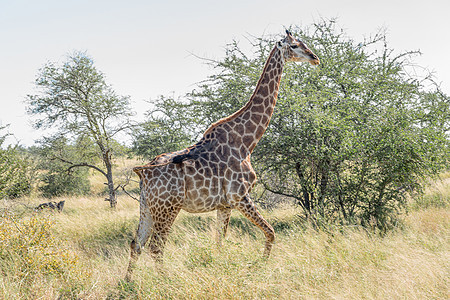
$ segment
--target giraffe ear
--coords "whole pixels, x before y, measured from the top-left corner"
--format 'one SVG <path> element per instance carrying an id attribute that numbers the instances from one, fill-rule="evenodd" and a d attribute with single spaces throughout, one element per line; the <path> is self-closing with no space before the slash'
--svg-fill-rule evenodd
<path id="1" fill-rule="evenodd" d="M 290 31 L 286 29 L 286 35 L 287 35 L 285 40 L 289 42 L 290 43 L 291 43 L 295 40 Z"/>

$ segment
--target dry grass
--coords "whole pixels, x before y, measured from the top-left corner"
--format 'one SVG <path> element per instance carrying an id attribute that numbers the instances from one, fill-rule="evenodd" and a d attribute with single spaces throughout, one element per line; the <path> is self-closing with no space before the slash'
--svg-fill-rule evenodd
<path id="1" fill-rule="evenodd" d="M 438 179 L 430 182 L 426 188 L 423 196 L 419 196 L 413 199 L 412 199 L 410 207 L 413 209 L 419 209 L 433 207 L 448 207 L 450 204 L 450 170 L 440 175 Z"/>
<path id="2" fill-rule="evenodd" d="M 262 233 L 238 213 L 233 213 L 227 238 L 222 248 L 216 248 L 214 235 L 215 213 L 197 215 L 182 213 L 177 219 L 166 248 L 164 271 L 158 273 L 150 256 L 145 252 L 141 255 L 133 282 L 129 284 L 123 282 L 129 255 L 129 245 L 138 221 L 138 203 L 130 198 L 120 197 L 117 210 L 112 212 L 100 196 L 95 198 L 67 198 L 64 213 L 43 212 L 37 215 L 20 206 L 7 209 L 14 212 L 18 227 L 24 226 L 22 222 L 35 218 L 52 224 L 48 229 L 58 249 L 64 249 L 77 257 L 69 268 L 62 268 L 61 274 L 38 271 L 24 278 L 16 269 L 8 268 L 5 251 L 1 252 L 3 261 L 0 265 L 0 299 L 274 299 L 449 299 L 449 261 L 450 213 L 447 207 L 437 206 L 413 210 L 405 219 L 403 226 L 382 237 L 357 227 L 335 227 L 325 231 L 317 231 L 302 223 L 296 215 L 295 209 L 290 207 L 263 213 L 276 230 L 277 238 L 271 258 L 265 262 L 261 257 L 264 240 Z M 30 206 L 43 201 L 42 199 L 28 200 Z M 6 224 L 4 216 L 0 224 Z M 11 226 L 8 235 L 15 230 Z"/>

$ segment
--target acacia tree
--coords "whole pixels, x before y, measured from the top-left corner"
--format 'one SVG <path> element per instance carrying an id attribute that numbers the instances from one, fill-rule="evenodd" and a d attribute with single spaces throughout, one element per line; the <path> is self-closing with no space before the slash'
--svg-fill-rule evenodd
<path id="1" fill-rule="evenodd" d="M 406 207 L 406 196 L 411 193 L 420 192 L 427 177 L 436 175 L 448 165 L 449 147 L 450 98 L 441 92 L 429 73 L 419 76 L 411 76 L 412 58 L 417 52 L 397 53 L 387 45 L 385 33 L 381 32 L 360 42 L 356 42 L 346 36 L 343 31 L 337 30 L 335 21 L 318 23 L 305 31 L 298 28 L 294 29 L 312 48 L 321 59 L 322 65 L 316 69 L 305 66 L 287 66 L 285 79 L 280 89 L 279 103 L 266 136 L 255 154 L 264 186 L 272 192 L 295 198 L 308 216 L 318 220 L 338 220 L 343 223 L 356 223 L 384 230 L 396 223 L 400 212 Z"/>
<path id="2" fill-rule="evenodd" d="M 105 76 L 95 67 L 92 58 L 81 52 L 76 52 L 68 57 L 67 61 L 61 65 L 49 62 L 39 70 L 35 83 L 39 93 L 27 96 L 28 106 L 28 112 L 36 117 L 33 125 L 37 128 L 58 128 L 57 135 L 61 135 L 75 139 L 90 139 L 96 146 L 96 152 L 90 157 L 99 156 L 104 166 L 99 166 L 91 162 L 87 156 L 84 161 L 71 161 L 63 157 L 56 157 L 67 164 L 69 169 L 80 167 L 89 167 L 103 174 L 107 182 L 109 194 L 108 200 L 113 209 L 116 205 L 116 189 L 113 178 L 112 165 L 116 142 L 114 139 L 118 134 L 131 127 L 130 118 L 132 114 L 128 97 L 117 95 L 105 80 Z"/>

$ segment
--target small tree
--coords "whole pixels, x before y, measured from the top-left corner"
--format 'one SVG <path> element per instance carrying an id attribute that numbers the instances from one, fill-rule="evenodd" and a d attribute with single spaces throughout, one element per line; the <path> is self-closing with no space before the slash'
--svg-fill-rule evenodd
<path id="1" fill-rule="evenodd" d="M 41 146 L 29 148 L 38 159 L 37 169 L 41 170 L 39 177 L 42 185 L 38 186 L 44 197 L 52 197 L 64 195 L 84 195 L 90 192 L 89 172 L 89 168 L 68 168 L 68 162 L 79 161 L 86 161 L 86 153 L 94 152 L 92 144 L 90 144 L 91 152 L 87 149 L 80 150 L 80 142 L 76 140 L 75 144 L 70 144 L 67 138 L 60 136 L 56 137 L 44 138 L 38 142 Z"/>
<path id="2" fill-rule="evenodd" d="M 128 97 L 118 96 L 106 82 L 105 77 L 94 65 L 93 60 L 84 53 L 78 52 L 69 56 L 66 62 L 61 65 L 53 63 L 48 63 L 40 69 L 35 83 L 40 93 L 28 96 L 28 112 L 36 117 L 34 124 L 36 128 L 58 128 L 57 134 L 75 139 L 88 137 L 96 146 L 96 152 L 91 154 L 100 157 L 103 164 L 102 168 L 88 161 L 71 161 L 59 156 L 58 158 L 67 163 L 70 169 L 77 167 L 88 167 L 96 170 L 105 176 L 109 192 L 109 201 L 112 208 L 116 207 L 116 188 L 114 184 L 112 169 L 112 163 L 117 143 L 114 139 L 118 134 L 131 127 L 130 118 L 132 114 Z"/>

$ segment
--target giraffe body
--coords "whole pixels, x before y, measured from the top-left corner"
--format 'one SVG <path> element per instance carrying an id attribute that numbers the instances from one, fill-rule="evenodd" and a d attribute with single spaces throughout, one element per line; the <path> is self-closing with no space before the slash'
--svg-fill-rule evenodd
<path id="1" fill-rule="evenodd" d="M 131 244 L 131 257 L 126 280 L 130 280 L 132 271 L 142 248 L 151 236 L 150 250 L 157 262 L 162 261 L 162 252 L 169 230 L 180 210 L 196 213 L 217 210 L 218 228 L 218 242 L 220 243 L 226 232 L 232 209 L 237 209 L 264 232 L 266 239 L 264 255 L 269 256 L 274 239 L 274 230 L 258 211 L 248 195 L 256 181 L 256 174 L 251 165 L 250 158 L 253 150 L 267 128 L 274 109 L 283 67 L 286 61 L 307 61 L 313 64 L 319 64 L 319 59 L 302 42 L 295 39 L 288 33 L 287 37 L 276 45 L 270 54 L 254 93 L 245 106 L 233 114 L 213 124 L 204 134 L 199 142 L 183 150 L 159 155 L 148 164 L 134 169 L 141 179 L 140 220 L 136 238 Z"/>

